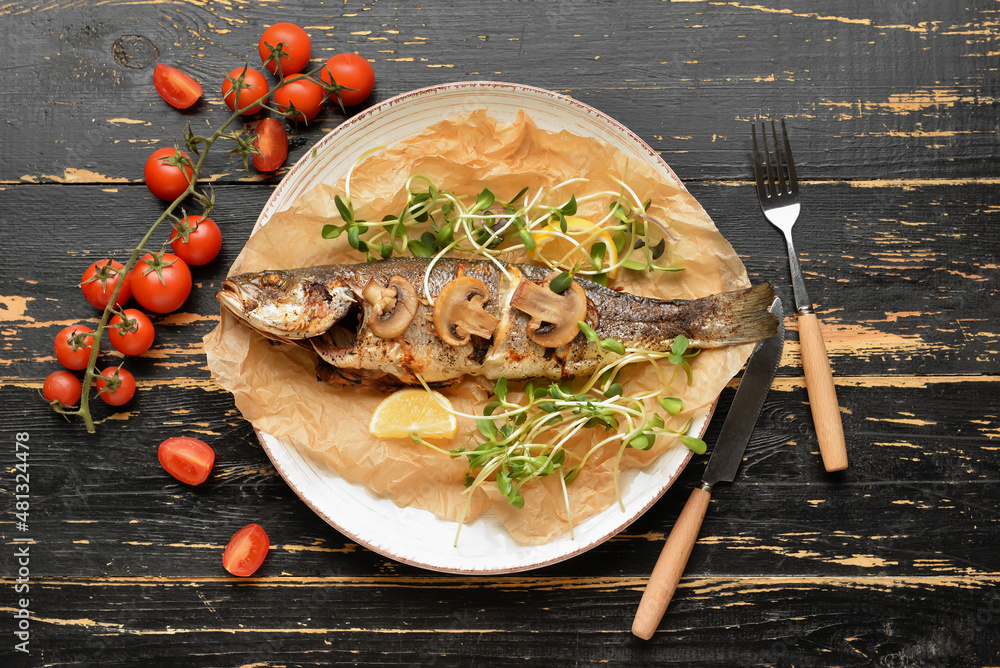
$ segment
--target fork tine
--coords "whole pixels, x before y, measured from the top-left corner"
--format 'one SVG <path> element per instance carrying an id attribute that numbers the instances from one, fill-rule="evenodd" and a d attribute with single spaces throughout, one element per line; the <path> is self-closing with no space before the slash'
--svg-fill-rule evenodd
<path id="1" fill-rule="evenodd" d="M 762 122 L 762 140 L 765 157 L 765 169 L 767 181 L 767 197 L 774 197 L 778 194 L 775 189 L 774 165 L 772 167 L 772 157 L 767 138 L 766 128 L 766 124 Z"/>
<path id="2" fill-rule="evenodd" d="M 787 165 L 789 186 L 791 194 L 798 194 L 798 189 L 797 178 L 795 172 L 793 159 L 784 119 L 781 122 L 784 150 Z M 775 142 L 777 140 L 775 135 Z"/>
<path id="3" fill-rule="evenodd" d="M 765 185 L 761 159 L 756 134 L 755 123 L 751 125 L 752 134 L 752 142 L 754 162 L 754 172 L 757 190 L 759 198 L 766 198 L 768 195 Z"/>
<path id="4" fill-rule="evenodd" d="M 784 174 L 784 170 L 782 166 L 781 153 L 779 148 L 778 138 L 775 123 L 772 119 L 771 125 L 774 148 L 775 160 L 775 170 L 777 174 L 778 184 L 778 194 L 782 195 L 786 193 L 786 188 Z M 787 159 L 787 140 L 785 143 L 786 150 L 785 155 Z"/>

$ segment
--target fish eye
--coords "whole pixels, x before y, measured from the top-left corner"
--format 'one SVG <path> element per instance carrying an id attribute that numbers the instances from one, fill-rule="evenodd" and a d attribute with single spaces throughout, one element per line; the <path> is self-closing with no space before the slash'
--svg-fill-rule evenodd
<path id="1" fill-rule="evenodd" d="M 281 274 L 275 273 L 267 273 L 262 278 L 262 284 L 266 287 L 275 288 L 279 288 L 283 286 L 285 282 L 284 278 Z"/>

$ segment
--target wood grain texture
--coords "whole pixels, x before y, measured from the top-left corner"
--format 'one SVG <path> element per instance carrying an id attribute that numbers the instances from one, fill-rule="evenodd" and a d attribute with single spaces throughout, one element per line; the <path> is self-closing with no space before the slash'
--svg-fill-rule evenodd
<path id="1" fill-rule="evenodd" d="M 673 0 L 388 3 L 378 0 L 327 3 L 15 2 L 0 5 L 0 30 L 6 46 L 0 80 L 0 432 L 0 665 L 441 666 L 903 666 L 997 665 L 1000 661 L 1000 560 L 997 537 L 1000 490 L 1000 227 L 997 223 L 1000 4 L 986 0 L 873 3 L 868 0 Z M 224 74 L 247 59 L 253 67 L 262 26 L 296 20 L 314 37 L 313 65 L 342 50 L 361 53 L 376 69 L 376 93 L 349 116 L 407 90 L 451 81 L 493 79 L 551 88 L 591 105 L 629 126 L 671 165 L 734 246 L 754 282 L 769 281 L 792 303 L 783 240 L 761 217 L 751 180 L 750 121 L 785 117 L 795 152 L 803 206 L 795 235 L 808 287 L 824 326 L 852 466 L 833 476 L 822 469 L 802 371 L 797 322 L 789 316 L 786 352 L 735 484 L 718 486 L 670 608 L 650 642 L 638 641 L 629 631 L 644 583 L 707 458 L 697 456 L 662 500 L 623 532 L 580 557 L 533 572 L 486 578 L 440 575 L 405 566 L 362 548 L 321 521 L 282 481 L 228 395 L 210 380 L 200 341 L 219 317 L 213 295 L 282 174 L 261 177 L 219 151 L 208 158 L 204 181 L 215 189 L 225 248 L 216 263 L 194 270 L 195 292 L 178 313 L 156 318 L 157 340 L 148 355 L 125 362 L 140 380 L 136 400 L 117 410 L 98 403 L 96 436 L 48 411 L 37 392 L 56 365 L 50 346 L 58 328 L 97 317 L 74 287 L 87 264 L 113 253 L 121 258 L 163 208 L 140 181 L 147 154 L 178 139 L 187 124 L 206 132 L 227 117 L 219 88 Z M 204 438 L 218 453 L 212 478 L 200 488 L 185 487 L 161 470 L 154 451 L 164 437 L 183 433 Z M 253 520 L 265 524 L 273 544 L 263 567 L 252 579 L 230 578 L 220 564 L 231 533 Z M 203 82 L 205 98 L 185 113 L 169 108 L 152 89 L 152 67 L 161 62 L 179 66 Z M 18 536 L 30 542 L 31 655 L 14 650 Z M 17 531 L 14 433 L 30 435 L 30 531 Z M 348 116 L 328 107 L 310 126 L 290 128 L 289 166 Z M 721 395 L 716 415 L 726 414 L 737 379 Z M 717 419 L 704 437 L 711 447 L 722 425 Z"/>

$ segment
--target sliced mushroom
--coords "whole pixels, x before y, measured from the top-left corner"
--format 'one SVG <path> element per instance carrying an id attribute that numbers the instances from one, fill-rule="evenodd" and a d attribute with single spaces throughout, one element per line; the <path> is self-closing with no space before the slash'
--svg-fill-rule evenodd
<path id="1" fill-rule="evenodd" d="M 395 276 L 390 279 L 387 287 L 383 287 L 372 279 L 362 292 L 362 296 L 366 302 L 372 305 L 372 313 L 368 321 L 370 332 L 383 339 L 391 339 L 400 336 L 411 323 L 417 311 L 418 303 L 417 294 L 410 282 L 399 276 Z"/>
<path id="2" fill-rule="evenodd" d="M 462 346 L 470 343 L 470 335 L 475 335 L 488 340 L 493 334 L 500 320 L 484 310 L 483 306 L 489 300 L 490 292 L 487 286 L 480 280 L 466 276 L 460 276 L 447 283 L 441 290 L 435 301 L 433 309 L 433 319 L 435 330 L 439 337 L 451 346 Z"/>
<path id="3" fill-rule="evenodd" d="M 562 294 L 556 293 L 547 286 L 561 272 L 553 272 L 546 276 L 541 286 L 523 278 L 511 295 L 510 305 L 530 315 L 531 319 L 527 328 L 528 338 L 542 346 L 555 348 L 569 344 L 580 332 L 577 322 L 586 319 L 587 309 L 587 298 L 584 289 L 574 280 Z M 539 332 L 544 323 L 548 323 L 549 327 Z"/>

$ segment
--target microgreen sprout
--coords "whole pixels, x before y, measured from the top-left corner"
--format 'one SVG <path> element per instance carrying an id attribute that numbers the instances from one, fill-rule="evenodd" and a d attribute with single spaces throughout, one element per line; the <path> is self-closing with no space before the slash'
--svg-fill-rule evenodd
<path id="1" fill-rule="evenodd" d="M 575 482 L 590 459 L 605 448 L 614 448 L 614 484 L 619 506 L 624 510 L 620 487 L 620 462 L 627 449 L 650 450 L 661 436 L 677 440 L 696 453 L 703 454 L 707 445 L 700 439 L 687 435 L 691 422 L 677 430 L 667 427 L 667 420 L 654 409 L 660 407 L 671 417 L 684 411 L 683 400 L 659 395 L 671 385 L 659 363 L 663 361 L 684 368 L 689 384 L 691 380 L 690 361 L 698 351 L 688 352 L 689 341 L 679 336 L 674 349 L 665 353 L 629 348 L 614 339 L 600 339 L 592 327 L 582 321 L 577 324 L 588 340 L 596 344 L 604 363 L 585 381 L 571 386 L 557 382 L 524 384 L 518 399 L 513 399 L 506 377 L 499 378 L 491 389 L 491 398 L 484 406 L 481 414 L 462 413 L 441 403 L 444 408 L 456 416 L 475 420 L 476 428 L 465 445 L 452 449 L 449 455 L 467 459 L 466 496 L 455 540 L 456 545 L 470 505 L 473 491 L 492 480 L 512 507 L 523 507 L 525 486 L 540 478 L 559 474 L 568 517 L 573 518 L 565 486 Z M 630 392 L 617 377 L 626 365 L 650 363 L 661 379 L 660 389 L 644 393 Z M 592 434 L 593 445 L 584 451 L 576 447 L 585 434 Z M 410 436 L 417 443 L 424 443 L 417 435 Z"/>
<path id="2" fill-rule="evenodd" d="M 328 223 L 322 227 L 321 234 L 324 239 L 335 239 L 346 233 L 349 245 L 364 255 L 369 262 L 406 254 L 431 260 L 425 272 L 424 299 L 433 304 L 428 279 L 436 263 L 450 253 L 465 253 L 492 261 L 505 275 L 509 274 L 502 262 L 512 251 L 522 250 L 534 253 L 533 258 L 553 270 L 562 270 L 549 286 L 561 294 L 577 274 L 607 286 L 607 276 L 622 268 L 638 271 L 680 271 L 684 267 L 663 265 L 656 262 L 665 254 L 666 238 L 651 239 L 651 227 L 657 227 L 673 239 L 668 227 L 646 214 L 652 200 L 641 201 L 624 181 L 613 179 L 623 187 L 620 191 L 600 191 L 582 194 L 559 195 L 570 186 L 587 183 L 585 178 L 571 179 L 548 189 L 524 187 L 509 200 L 503 200 L 488 188 L 481 190 L 473 201 L 445 190 L 425 175 L 413 175 L 405 183 L 406 202 L 398 213 L 388 214 L 378 221 L 364 220 L 357 215 L 350 195 L 351 177 L 356 166 L 373 151 L 368 151 L 356 161 L 346 175 L 344 196 L 336 195 L 334 200 L 341 224 Z M 577 214 L 581 203 L 600 199 L 609 201 L 608 212 L 586 236 L 570 232 L 567 218 Z M 556 258 L 547 254 L 542 238 L 558 238 L 569 242 L 569 251 Z M 607 243 L 598 237 L 611 236 L 616 252 L 612 255 Z M 577 260 L 582 248 L 585 261 Z"/>

